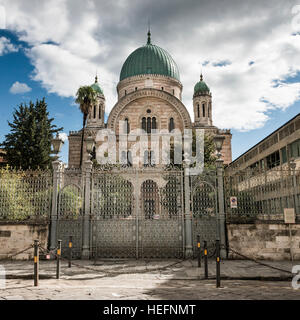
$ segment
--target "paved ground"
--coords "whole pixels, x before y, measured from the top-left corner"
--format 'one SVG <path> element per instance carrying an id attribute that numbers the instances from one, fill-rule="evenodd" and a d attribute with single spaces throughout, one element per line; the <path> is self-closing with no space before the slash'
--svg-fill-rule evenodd
<path id="1" fill-rule="evenodd" d="M 69 269 L 66 262 L 62 262 L 60 280 L 55 279 L 56 261 L 40 261 L 40 276 L 39 287 L 34 287 L 32 277 L 33 266 L 32 262 L 0 262 L 6 273 L 6 286 L 2 289 L 0 281 L 0 299 L 87 299 L 178 299 L 182 300 L 189 299 L 260 299 L 279 299 L 300 300 L 300 289 L 296 290 L 291 287 L 291 274 L 262 266 L 250 261 L 240 260 L 221 261 L 221 273 L 222 277 L 221 288 L 215 288 L 215 261 L 209 261 L 209 280 L 204 280 L 203 268 L 197 269 L 197 261 L 132 261 L 98 261 L 96 265 L 89 261 L 75 261 L 76 266 Z M 293 265 L 300 265 L 300 261 L 292 263 L 288 261 L 278 262 L 263 262 L 290 272 Z"/>

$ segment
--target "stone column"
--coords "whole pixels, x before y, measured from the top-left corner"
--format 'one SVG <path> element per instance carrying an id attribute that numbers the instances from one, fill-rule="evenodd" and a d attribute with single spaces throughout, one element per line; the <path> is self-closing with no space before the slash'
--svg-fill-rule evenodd
<path id="1" fill-rule="evenodd" d="M 53 168 L 53 186 L 52 203 L 51 218 L 50 239 L 50 250 L 54 250 L 56 247 L 57 239 L 57 222 L 58 214 L 57 210 L 58 202 L 58 194 L 61 188 L 62 179 L 61 175 L 62 171 L 62 162 L 58 160 L 54 160 L 52 164 Z"/>
<path id="2" fill-rule="evenodd" d="M 90 253 L 90 228 L 91 198 L 91 182 L 92 168 L 93 164 L 91 160 L 88 160 L 84 162 L 85 182 L 84 205 L 83 224 L 83 237 L 82 258 L 85 259 L 89 259 Z"/>
<path id="3" fill-rule="evenodd" d="M 190 181 L 189 170 L 190 160 L 186 159 L 183 164 L 184 168 L 184 179 L 185 201 L 185 211 L 184 215 L 185 231 L 185 259 L 189 259 L 193 257 L 193 253 L 192 232 L 192 214 L 190 204 Z"/>
<path id="4" fill-rule="evenodd" d="M 216 161 L 217 171 L 218 193 L 218 205 L 217 226 L 217 237 L 219 241 L 220 239 L 220 244 L 224 246 L 226 245 L 225 226 L 225 214 L 224 197 L 224 193 L 223 174 L 224 172 L 223 167 L 223 160 L 221 159 L 217 159 Z M 223 246 L 220 251 L 221 257 L 222 258 L 226 258 L 227 256 L 226 250 Z"/>

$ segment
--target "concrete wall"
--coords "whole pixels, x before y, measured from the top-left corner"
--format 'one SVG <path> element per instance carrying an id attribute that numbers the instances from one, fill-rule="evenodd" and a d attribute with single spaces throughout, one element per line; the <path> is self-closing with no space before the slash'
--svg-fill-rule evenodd
<path id="1" fill-rule="evenodd" d="M 0 259 L 7 259 L 11 255 L 23 250 L 33 244 L 34 240 L 38 239 L 42 247 L 47 247 L 49 225 L 46 223 L 24 224 L 26 223 L 0 223 Z M 12 258 L 15 260 L 33 259 L 33 249 L 30 249 L 24 253 L 18 255 Z"/>
<path id="2" fill-rule="evenodd" d="M 281 260 L 288 260 L 291 258 L 290 249 L 291 246 L 294 259 L 299 261 L 300 257 L 300 223 L 291 225 L 291 238 L 288 225 L 279 222 L 279 223 L 258 222 L 254 224 L 227 224 L 227 230 L 229 247 L 247 256 L 258 259 Z M 230 252 L 228 257 L 235 259 L 240 259 L 242 258 Z"/>

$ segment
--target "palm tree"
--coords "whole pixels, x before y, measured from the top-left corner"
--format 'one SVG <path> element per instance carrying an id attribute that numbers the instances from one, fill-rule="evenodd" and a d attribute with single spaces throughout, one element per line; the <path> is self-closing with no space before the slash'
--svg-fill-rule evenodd
<path id="1" fill-rule="evenodd" d="M 79 104 L 80 109 L 83 114 L 83 122 L 82 137 L 81 141 L 80 162 L 80 169 L 82 165 L 83 151 L 84 131 L 84 130 L 86 123 L 87 117 L 92 107 L 96 102 L 97 93 L 96 92 L 91 86 L 83 86 L 78 89 L 78 90 L 76 94 L 76 98 L 75 102 Z"/>

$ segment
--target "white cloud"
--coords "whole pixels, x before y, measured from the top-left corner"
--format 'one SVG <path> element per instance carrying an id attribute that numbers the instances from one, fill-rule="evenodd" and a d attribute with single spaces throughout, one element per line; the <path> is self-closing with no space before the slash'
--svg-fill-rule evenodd
<path id="1" fill-rule="evenodd" d="M 75 95 L 77 89 L 80 85 L 92 83 L 96 69 L 100 77 L 99 81 L 104 90 L 107 104 L 106 111 L 110 111 L 116 102 L 116 88 L 122 64 L 132 51 L 145 43 L 148 15 L 151 19 L 153 42 L 169 51 L 179 67 L 184 88 L 183 101 L 192 115 L 192 103 L 193 87 L 199 78 L 200 62 L 211 61 L 203 67 L 204 79 L 213 92 L 213 109 L 214 125 L 242 130 L 254 129 L 263 125 L 268 118 L 268 111 L 275 108 L 286 109 L 299 99 L 300 83 L 286 84 L 286 80 L 300 72 L 300 35 L 291 35 L 297 31 L 292 23 L 294 16 L 292 9 L 296 2 L 292 0 L 283 1 L 273 0 L 271 5 L 269 1 L 254 0 L 250 2 L 232 0 L 224 2 L 213 0 L 208 2 L 196 0 L 167 0 L 155 5 L 156 0 L 146 0 L 142 2 L 135 0 L 104 1 L 50 0 L 43 2 L 14 0 L 6 2 L 7 27 L 18 32 L 21 40 L 26 41 L 32 46 L 26 52 L 35 68 L 32 77 L 50 92 L 66 97 Z M 278 85 L 274 87 L 274 79 Z M 218 63 L 224 64 L 221 68 Z"/>
<path id="2" fill-rule="evenodd" d="M 64 133 L 59 133 L 59 138 L 62 139 L 63 143 L 64 142 L 68 140 L 68 134 L 63 132 Z"/>
<path id="3" fill-rule="evenodd" d="M 25 83 L 21 83 L 17 81 L 14 83 L 13 84 L 10 89 L 9 88 L 10 93 L 15 94 L 20 94 L 30 92 L 32 89 Z"/>
<path id="4" fill-rule="evenodd" d="M 5 37 L 0 37 L 0 56 L 5 54 L 13 52 L 17 52 L 18 50 L 18 48 L 10 42 L 10 40 Z"/>

